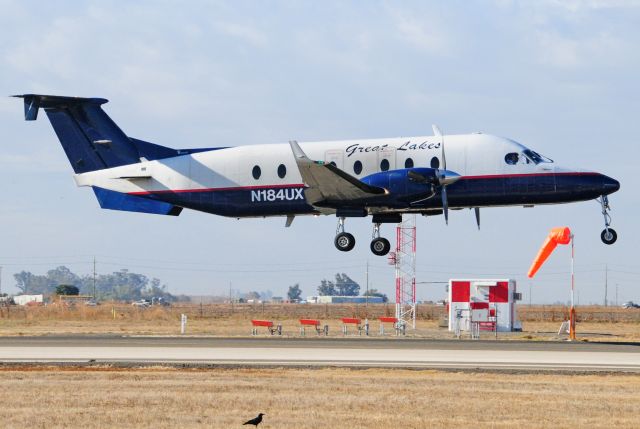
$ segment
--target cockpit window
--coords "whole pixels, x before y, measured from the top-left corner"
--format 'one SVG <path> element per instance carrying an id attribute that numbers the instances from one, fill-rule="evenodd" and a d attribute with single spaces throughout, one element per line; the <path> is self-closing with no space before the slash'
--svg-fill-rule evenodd
<path id="1" fill-rule="evenodd" d="M 551 163 L 554 161 L 529 149 L 525 149 L 520 153 L 513 152 L 505 155 L 505 161 L 508 165 L 525 164 L 530 164 Z"/>
<path id="2" fill-rule="evenodd" d="M 541 155 L 536 152 L 529 149 L 525 149 L 522 153 L 527 159 L 528 160 L 536 164 L 545 163 L 551 163 L 554 161 L 542 155 Z"/>
<path id="3" fill-rule="evenodd" d="M 510 165 L 514 165 L 518 163 L 519 158 L 519 154 L 514 152 L 515 153 L 509 153 L 505 155 L 505 162 Z"/>

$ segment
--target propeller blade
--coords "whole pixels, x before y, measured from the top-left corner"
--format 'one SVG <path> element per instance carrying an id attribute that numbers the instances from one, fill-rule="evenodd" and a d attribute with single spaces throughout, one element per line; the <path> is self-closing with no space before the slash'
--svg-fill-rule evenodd
<path id="1" fill-rule="evenodd" d="M 444 136 L 441 137 L 442 152 L 443 170 L 447 170 L 446 156 L 445 153 Z"/>
<path id="2" fill-rule="evenodd" d="M 480 229 L 480 211 L 479 207 L 476 207 L 474 208 L 476 221 L 477 225 L 479 231 Z"/>
<path id="3" fill-rule="evenodd" d="M 448 225 L 448 203 L 446 191 L 446 186 L 442 186 L 441 189 L 441 195 L 442 199 L 443 211 L 445 219 L 446 224 Z"/>

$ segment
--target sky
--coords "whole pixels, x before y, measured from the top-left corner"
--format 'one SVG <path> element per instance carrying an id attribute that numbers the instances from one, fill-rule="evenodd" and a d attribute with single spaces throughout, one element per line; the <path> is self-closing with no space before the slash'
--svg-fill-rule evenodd
<path id="1" fill-rule="evenodd" d="M 560 247 L 531 282 L 525 273 L 548 231 L 555 226 L 569 226 L 575 234 L 577 295 L 579 304 L 603 303 L 606 276 L 610 301 L 640 300 L 640 265 L 637 261 L 639 193 L 636 156 L 640 102 L 640 1 L 380 1 L 229 1 L 48 2 L 0 0 L 0 95 L 32 93 L 104 97 L 111 101 L 103 108 L 128 135 L 174 148 L 230 146 L 298 141 L 431 135 L 431 123 L 452 134 L 480 131 L 514 139 L 555 160 L 559 165 L 599 171 L 621 181 L 621 190 L 610 197 L 613 224 L 620 238 L 612 247 L 599 242 L 603 223 L 599 204 L 593 201 L 565 205 L 482 209 L 482 228 L 478 232 L 472 211 L 452 212 L 448 227 L 442 217 L 417 218 L 417 276 L 419 301 L 445 298 L 444 286 L 436 283 L 453 278 L 515 278 L 526 302 L 542 303 L 565 302 L 569 297 L 569 249 Z M 369 286 L 394 297 L 394 271 L 385 259 L 370 254 L 371 220 L 347 219 L 347 228 L 358 240 L 354 251 L 342 254 L 333 247 L 336 217 L 296 218 L 291 228 L 284 229 L 284 218 L 235 220 L 186 210 L 178 217 L 101 210 L 91 190 L 75 187 L 70 166 L 46 117 L 25 123 L 20 100 L 0 96 L 0 261 L 3 291 L 16 292 L 13 273 L 25 270 L 38 274 L 63 264 L 80 274 L 91 273 L 95 256 L 98 274 L 126 269 L 161 279 L 175 294 L 222 295 L 258 290 L 284 296 L 289 286 L 299 282 L 305 296 L 315 294 L 320 281 L 343 271 L 364 286 L 369 264 Z M 395 225 L 382 225 L 382 236 L 395 237 Z"/>

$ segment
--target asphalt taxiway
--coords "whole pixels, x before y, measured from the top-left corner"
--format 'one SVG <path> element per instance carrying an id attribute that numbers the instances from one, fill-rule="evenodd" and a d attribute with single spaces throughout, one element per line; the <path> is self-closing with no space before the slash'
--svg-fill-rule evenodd
<path id="1" fill-rule="evenodd" d="M 433 340 L 398 338 L 284 338 L 278 337 L 254 338 L 166 337 L 80 336 L 44 336 L 40 337 L 0 337 L 0 363 L 79 363 L 176 364 L 242 366 L 332 366 L 410 368 L 457 368 L 590 371 L 640 372 L 640 344 L 624 343 L 551 342 L 443 340 Z"/>

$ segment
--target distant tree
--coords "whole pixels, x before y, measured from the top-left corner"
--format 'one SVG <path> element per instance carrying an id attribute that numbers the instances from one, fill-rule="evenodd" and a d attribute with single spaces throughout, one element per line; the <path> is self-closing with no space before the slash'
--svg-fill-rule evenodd
<path id="1" fill-rule="evenodd" d="M 264 290 L 266 291 L 262 291 L 258 292 L 260 296 L 261 299 L 266 301 L 270 300 L 273 296 L 273 292 L 270 290 Z"/>
<path id="2" fill-rule="evenodd" d="M 363 296 L 377 297 L 381 297 L 385 303 L 388 302 L 388 298 L 387 295 L 380 292 L 376 289 L 370 289 L 370 290 L 364 293 Z"/>
<path id="3" fill-rule="evenodd" d="M 299 286 L 299 284 L 295 284 L 295 285 L 289 287 L 287 294 L 287 296 L 290 301 L 299 300 L 302 292 Z"/>
<path id="4" fill-rule="evenodd" d="M 338 272 L 335 276 L 336 280 L 335 285 L 338 295 L 343 296 L 356 296 L 359 294 L 360 288 L 359 284 L 353 280 L 347 275 L 345 273 L 339 274 Z"/>
<path id="5" fill-rule="evenodd" d="M 61 284 L 56 287 L 55 291 L 56 295 L 60 295 L 75 296 L 79 295 L 79 288 L 75 286 L 71 285 L 70 285 Z"/>
<path id="6" fill-rule="evenodd" d="M 151 280 L 142 274 L 133 273 L 124 269 L 108 274 L 102 274 L 96 277 L 95 281 L 96 291 L 99 298 L 105 300 L 138 300 L 142 298 L 160 297 L 171 302 L 176 298 L 168 292 L 166 285 L 162 285 L 161 281 L 155 278 Z M 71 285 L 78 288 L 82 294 L 93 294 L 94 279 L 92 275 L 87 275 L 80 277 L 63 265 L 49 271 L 44 275 L 37 275 L 24 271 L 14 274 L 16 286 L 23 294 L 50 294 L 55 293 L 57 285 Z"/>
<path id="7" fill-rule="evenodd" d="M 258 292 L 254 291 L 253 291 L 246 294 L 246 299 L 249 300 L 258 300 L 260 299 L 260 295 Z"/>
<path id="8" fill-rule="evenodd" d="M 14 278 L 16 281 L 16 287 L 24 294 L 49 294 L 53 292 L 55 288 L 55 284 L 49 284 L 47 276 L 35 275 L 30 272 L 22 271 L 22 272 L 14 274 Z"/>
<path id="9" fill-rule="evenodd" d="M 49 270 L 46 275 L 47 283 L 52 286 L 63 285 L 70 285 L 79 286 L 81 282 L 80 277 L 74 273 L 68 268 L 65 266 L 60 266 L 56 268 Z"/>
<path id="10" fill-rule="evenodd" d="M 337 294 L 334 283 L 325 279 L 323 279 L 317 289 L 320 296 L 328 296 L 337 295 Z"/>

